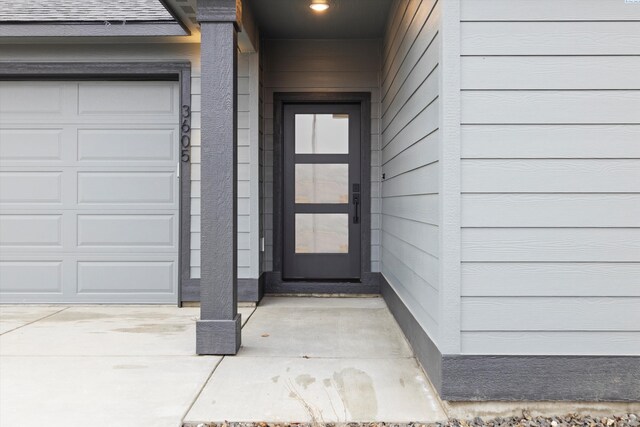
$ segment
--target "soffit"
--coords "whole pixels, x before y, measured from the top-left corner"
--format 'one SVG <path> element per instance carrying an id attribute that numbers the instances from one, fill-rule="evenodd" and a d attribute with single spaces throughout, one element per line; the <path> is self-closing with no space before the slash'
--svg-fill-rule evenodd
<path id="1" fill-rule="evenodd" d="M 265 38 L 300 38 L 304 39 L 351 38 L 379 38 L 383 36 L 388 14 L 392 0 L 328 0 L 330 8 L 322 13 L 315 13 L 309 8 L 310 0 L 247 0 L 260 30 L 261 36 Z"/>

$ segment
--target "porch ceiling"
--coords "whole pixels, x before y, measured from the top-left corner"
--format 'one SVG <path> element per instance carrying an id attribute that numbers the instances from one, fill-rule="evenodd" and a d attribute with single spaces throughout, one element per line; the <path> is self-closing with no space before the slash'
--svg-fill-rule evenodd
<path id="1" fill-rule="evenodd" d="M 254 15 L 263 37 L 270 38 L 336 39 L 341 38 L 378 38 L 383 36 L 384 29 L 392 0 L 328 0 L 330 7 L 325 13 L 315 13 L 308 7 L 312 0 L 247 0 Z"/>

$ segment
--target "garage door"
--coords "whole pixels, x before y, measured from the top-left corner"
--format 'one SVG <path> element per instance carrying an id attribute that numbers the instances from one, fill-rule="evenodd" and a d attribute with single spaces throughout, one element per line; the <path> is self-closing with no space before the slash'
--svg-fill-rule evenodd
<path id="1" fill-rule="evenodd" d="M 175 303 L 177 299 L 179 204 L 179 189 L 177 172 L 179 93 L 177 82 L 101 82 L 91 81 L 69 82 L 50 81 L 46 82 L 0 82 L 0 301 L 5 302 L 98 302 L 131 303 L 138 302 Z"/>

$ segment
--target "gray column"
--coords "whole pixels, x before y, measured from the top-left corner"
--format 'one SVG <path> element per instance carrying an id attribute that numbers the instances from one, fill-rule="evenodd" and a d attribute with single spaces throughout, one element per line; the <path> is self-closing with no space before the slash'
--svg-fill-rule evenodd
<path id="1" fill-rule="evenodd" d="M 198 19 L 201 25 L 202 108 L 201 113 L 201 272 L 201 317 L 196 326 L 196 350 L 198 354 L 236 354 L 241 344 L 241 321 L 237 309 L 237 35 L 240 12 L 237 0 L 198 0 Z"/>

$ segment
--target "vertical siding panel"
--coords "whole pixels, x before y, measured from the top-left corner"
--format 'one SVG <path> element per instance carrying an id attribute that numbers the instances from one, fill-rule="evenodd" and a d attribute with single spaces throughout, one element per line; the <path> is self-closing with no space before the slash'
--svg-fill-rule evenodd
<path id="1" fill-rule="evenodd" d="M 440 351 L 444 353 L 459 353 L 461 346 L 460 340 L 461 304 L 460 298 L 461 276 L 461 234 L 460 227 L 461 213 L 460 190 L 460 169 L 461 136 L 460 121 L 461 116 L 460 69 L 460 0 L 439 3 L 442 9 L 441 40 L 441 92 L 442 98 L 440 119 L 442 134 L 442 142 L 440 148 L 441 165 L 440 170 L 440 192 L 441 196 L 440 215 L 440 239 L 441 253 L 440 280 L 442 284 L 442 290 L 440 294 L 440 303 L 443 313 L 441 325 L 441 333 L 442 337 Z"/>

